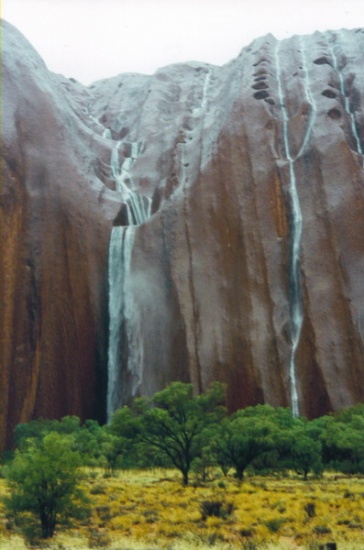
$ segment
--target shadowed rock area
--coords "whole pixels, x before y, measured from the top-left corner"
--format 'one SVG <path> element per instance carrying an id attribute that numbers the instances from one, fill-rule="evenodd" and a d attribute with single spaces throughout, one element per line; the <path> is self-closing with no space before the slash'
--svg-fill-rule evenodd
<path id="1" fill-rule="evenodd" d="M 0 422 L 3 444 L 10 442 L 14 424 L 41 416 L 54 417 L 71 414 L 105 420 L 105 415 L 137 395 L 153 393 L 172 380 L 192 381 L 197 391 L 205 389 L 213 379 L 227 382 L 230 409 L 258 403 L 296 407 L 297 412 L 311 417 L 364 401 L 364 30 L 328 32 L 278 41 L 270 35 L 257 40 L 223 68 L 194 62 L 164 67 L 151 76 L 126 74 L 85 86 L 49 72 L 30 44 L 10 24 L 3 23 L 1 236 L 1 399 Z M 109 243 L 113 225 L 126 227 L 114 232 L 111 276 L 108 280 Z M 109 324 L 108 298 L 121 302 Z M 136 226 L 135 200 L 148 214 Z"/>

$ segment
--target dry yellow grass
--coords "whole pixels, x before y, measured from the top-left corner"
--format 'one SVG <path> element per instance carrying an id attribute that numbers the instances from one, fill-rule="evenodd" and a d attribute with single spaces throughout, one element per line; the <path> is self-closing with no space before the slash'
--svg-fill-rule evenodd
<path id="1" fill-rule="evenodd" d="M 286 550 L 299 549 L 316 550 L 319 544 L 332 541 L 338 543 L 338 550 L 364 550 L 364 478 L 326 475 L 320 480 L 301 481 L 293 476 L 278 478 L 257 476 L 249 478 L 240 485 L 232 478 L 224 478 L 216 474 L 216 479 L 201 487 L 181 487 L 179 473 L 171 470 L 131 471 L 121 471 L 114 477 L 106 478 L 101 470 L 87 470 L 84 486 L 92 502 L 91 516 L 80 525 L 66 531 L 59 531 L 52 541 L 47 542 L 47 548 L 57 550 L 88 550 L 92 548 L 103 548 L 113 550 L 189 550 L 209 548 L 218 548 L 222 550 L 247 549 Z M 13 531 L 7 529 L 4 511 L 0 506 L 0 550 L 23 550 L 27 548 L 22 538 Z M 223 517 L 208 516 L 204 518 L 201 509 L 203 501 L 218 501 L 222 503 Z M 0 479 L 0 495 L 5 492 L 5 482 Z"/>

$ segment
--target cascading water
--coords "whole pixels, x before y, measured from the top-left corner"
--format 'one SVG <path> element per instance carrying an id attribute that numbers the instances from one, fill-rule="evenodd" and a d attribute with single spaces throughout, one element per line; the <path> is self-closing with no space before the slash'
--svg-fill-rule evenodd
<path id="1" fill-rule="evenodd" d="M 280 49 L 281 43 L 277 41 L 277 46 L 275 51 L 276 71 L 278 86 L 279 103 L 282 112 L 284 152 L 289 166 L 289 191 L 291 202 L 291 256 L 290 275 L 291 297 L 290 301 L 291 315 L 291 348 L 289 366 L 290 387 L 291 399 L 291 408 L 294 416 L 299 416 L 299 408 L 297 386 L 295 357 L 300 338 L 303 320 L 300 287 L 299 262 L 299 255 L 302 230 L 302 216 L 297 189 L 297 184 L 293 158 L 290 149 L 288 125 L 289 119 L 282 87 L 282 79 L 280 63 Z"/>
<path id="2" fill-rule="evenodd" d="M 109 284 L 109 334 L 108 357 L 108 382 L 107 405 L 107 415 L 109 419 L 115 409 L 115 405 L 120 402 L 121 375 L 119 366 L 122 364 L 121 349 L 121 337 L 123 325 L 123 317 L 125 297 L 125 281 L 130 267 L 133 238 L 133 227 L 127 227 L 115 226 L 112 231 L 109 248 L 108 280 Z"/>
<path id="3" fill-rule="evenodd" d="M 349 97 L 348 97 L 342 72 L 339 64 L 338 57 L 335 51 L 335 49 L 332 43 L 329 43 L 329 46 L 333 62 L 333 67 L 337 73 L 339 78 L 340 86 L 340 91 L 343 97 L 344 101 L 344 108 L 350 119 L 352 132 L 355 141 L 356 147 L 357 152 L 363 157 L 364 153 L 357 128 L 354 113 L 351 111 Z M 363 159 L 363 169 L 364 167 L 364 157 Z"/>
<path id="4" fill-rule="evenodd" d="M 303 141 L 302 145 L 298 153 L 296 158 L 299 158 L 304 152 L 310 139 L 317 114 L 317 107 L 311 92 L 309 76 L 308 69 L 307 65 L 306 52 L 304 41 L 302 37 L 300 37 L 300 41 L 302 57 L 302 66 L 304 78 L 305 93 L 307 101 L 310 106 L 311 112 L 310 114 L 306 132 Z"/>
<path id="5" fill-rule="evenodd" d="M 111 157 L 111 174 L 116 183 L 116 190 L 122 193 L 127 209 L 128 221 L 128 225 L 138 225 L 147 220 L 150 216 L 150 211 L 151 201 L 146 197 L 141 195 L 130 188 L 127 183 L 132 183 L 130 171 L 138 155 L 138 144 L 135 142 L 127 142 L 119 141 L 113 149 Z M 120 167 L 119 150 L 122 145 L 130 147 L 130 153 L 124 160 Z"/>
<path id="6" fill-rule="evenodd" d="M 130 324 L 130 317 L 134 309 L 132 304 L 133 298 L 127 287 L 128 277 L 130 270 L 135 230 L 134 226 L 145 222 L 150 216 L 151 200 L 132 190 L 128 185 L 132 185 L 131 169 L 138 155 L 138 144 L 134 142 L 126 142 L 119 141 L 114 147 L 111 157 L 111 174 L 116 183 L 116 190 L 122 194 L 127 209 L 128 227 L 117 226 L 112 229 L 109 250 L 108 280 L 109 284 L 109 332 L 108 365 L 107 415 L 109 419 L 116 408 L 121 405 L 121 391 L 122 381 L 121 368 L 122 364 L 121 345 L 121 339 L 122 333 L 126 337 L 129 349 L 135 347 L 133 340 L 133 334 Z M 119 157 L 121 145 L 128 148 L 129 152 L 120 166 Z"/>
<path id="7" fill-rule="evenodd" d="M 143 355 L 144 351 L 140 335 L 140 328 L 134 300 L 133 278 L 129 276 L 133 254 L 133 247 L 135 232 L 135 226 L 143 223 L 151 216 L 151 200 L 133 190 L 133 166 L 140 153 L 140 145 L 136 142 L 118 141 L 112 151 L 110 165 L 111 175 L 116 184 L 116 190 L 121 194 L 127 210 L 128 227 L 114 227 L 111 234 L 109 254 L 109 323 L 108 378 L 107 407 L 107 415 L 109 419 L 114 410 L 122 405 L 122 397 L 123 369 L 127 368 L 132 378 L 132 389 L 138 386 L 141 375 L 139 369 L 143 362 Z M 192 110 L 192 115 L 195 122 L 194 128 L 203 123 L 203 114 L 207 110 L 208 98 L 208 92 L 211 81 L 211 69 L 207 68 L 201 88 L 201 102 Z M 180 163 L 180 185 L 176 191 L 182 191 L 188 184 L 188 175 L 185 167 L 189 165 L 187 144 L 184 142 L 179 145 Z M 122 345 L 121 338 L 123 338 L 124 349 L 127 349 L 128 366 L 122 365 Z M 111 137 L 110 132 L 105 131 L 104 138 Z"/>

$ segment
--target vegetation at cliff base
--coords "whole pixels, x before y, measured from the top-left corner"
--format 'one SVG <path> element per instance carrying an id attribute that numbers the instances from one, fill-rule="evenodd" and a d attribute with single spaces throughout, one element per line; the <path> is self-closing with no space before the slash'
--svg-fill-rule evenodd
<path id="1" fill-rule="evenodd" d="M 2 466 L 0 518 L 0 536 L 6 542 L 20 535 L 31 541 L 54 538 L 62 548 L 72 549 L 71 543 L 61 542 L 63 536 L 80 537 L 84 548 L 124 548 L 120 541 L 129 540 L 127 548 L 159 548 L 196 548 L 211 547 L 253 549 L 290 542 L 289 548 L 309 548 L 313 550 L 326 541 L 340 541 L 340 550 L 351 549 L 364 538 L 364 509 L 361 504 L 364 491 L 364 404 L 313 420 L 293 417 L 289 409 L 260 405 L 243 409 L 229 415 L 224 406 L 224 387 L 216 382 L 202 395 L 194 395 L 192 385 L 176 382 L 149 398 L 138 398 L 129 406 L 116 410 L 108 426 L 101 426 L 92 419 L 82 424 L 78 417 L 66 417 L 60 420 L 41 419 L 17 426 L 15 432 L 16 449 L 14 458 Z"/>

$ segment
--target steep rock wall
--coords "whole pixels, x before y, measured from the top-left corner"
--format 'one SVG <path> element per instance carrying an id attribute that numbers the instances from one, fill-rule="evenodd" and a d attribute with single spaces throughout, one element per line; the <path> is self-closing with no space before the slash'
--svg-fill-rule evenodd
<path id="1" fill-rule="evenodd" d="M 294 382 L 299 412 L 313 416 L 363 400 L 363 300 L 362 296 L 364 251 L 363 158 L 363 30 L 334 32 L 294 38 L 279 43 L 271 35 L 256 41 L 235 60 L 222 68 L 190 63 L 163 68 L 153 78 L 128 75 L 95 84 L 95 114 L 110 128 L 113 139 L 140 144 L 130 175 L 131 185 L 153 197 L 153 217 L 135 231 L 133 252 L 130 258 L 124 290 L 127 302 L 122 339 L 126 351 L 122 364 L 124 396 L 154 391 L 173 377 L 175 363 L 181 358 L 187 378 L 202 390 L 215 378 L 229 384 L 229 403 L 232 408 L 267 401 L 275 405 L 292 405 Z M 293 267 L 295 224 L 293 179 L 302 222 L 296 263 Z M 297 350 L 292 354 L 295 300 L 299 302 L 301 321 Z M 293 273 L 297 270 L 298 288 L 294 292 Z M 108 105 L 104 97 L 113 98 Z"/>
<path id="2" fill-rule="evenodd" d="M 2 252 L 2 286 L 5 298 L 2 305 L 2 423 L 4 436 L 16 422 L 41 415 L 77 414 L 102 418 L 106 400 L 107 312 L 107 254 L 112 223 L 126 225 L 125 194 L 114 191 L 117 168 L 127 186 L 152 200 L 151 219 L 124 235 L 132 245 L 120 264 L 124 308 L 120 327 L 120 360 L 117 376 L 119 386 L 113 405 L 117 406 L 139 393 L 152 393 L 173 379 L 191 380 L 198 391 L 216 379 L 227 382 L 230 408 L 261 402 L 289 406 L 296 390 L 299 412 L 313 416 L 364 400 L 364 188 L 363 165 L 364 112 L 363 30 L 331 32 L 277 42 L 271 35 L 258 40 L 223 68 L 189 62 L 164 68 L 152 76 L 128 74 L 98 82 L 88 88 L 49 73 L 30 45 L 11 26 L 6 26 L 8 48 L 4 53 L 3 123 Z M 301 317 L 297 349 L 292 353 L 296 311 Z M 298 238 L 298 256 L 294 249 L 295 234 Z M 302 230 L 296 230 L 301 215 Z"/>
<path id="3" fill-rule="evenodd" d="M 107 319 L 107 250 L 111 224 L 121 205 L 97 178 L 93 167 L 95 159 L 111 153 L 101 139 L 82 122 L 66 96 L 63 80 L 51 74 L 28 42 L 12 27 L 4 23 L 2 58 L 2 139 L 1 232 L 0 248 L 1 264 L 1 360 L 0 377 L 1 387 L 0 422 L 2 443 L 10 440 L 12 427 L 17 423 L 37 417 L 57 417 L 68 414 L 78 414 L 82 416 L 104 416 L 106 373 Z"/>

